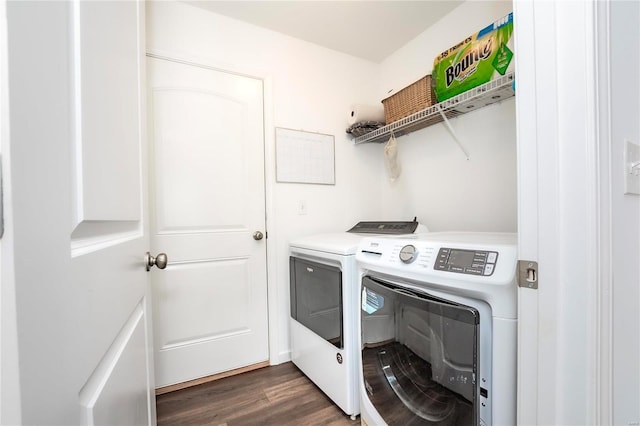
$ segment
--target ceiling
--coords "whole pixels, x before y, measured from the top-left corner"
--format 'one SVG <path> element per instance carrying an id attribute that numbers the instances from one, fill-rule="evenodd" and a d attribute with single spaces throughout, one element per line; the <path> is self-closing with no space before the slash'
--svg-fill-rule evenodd
<path id="1" fill-rule="evenodd" d="M 380 62 L 404 45 L 463 2 L 455 0 L 435 1 L 431 0 L 415 1 L 308 1 L 304 0 L 292 1 L 214 1 L 186 1 L 186 3 L 229 17 L 272 30 L 354 56 L 376 62 Z"/>

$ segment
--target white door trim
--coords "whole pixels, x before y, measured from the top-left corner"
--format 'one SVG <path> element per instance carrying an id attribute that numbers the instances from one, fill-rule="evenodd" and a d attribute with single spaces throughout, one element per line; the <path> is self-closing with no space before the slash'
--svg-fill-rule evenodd
<path id="1" fill-rule="evenodd" d="M 606 202 L 608 198 L 608 159 L 602 154 L 608 141 L 606 128 L 607 100 L 601 99 L 597 45 L 598 37 L 596 19 L 600 19 L 597 2 L 536 2 L 524 0 L 514 2 L 514 19 L 516 23 L 517 77 L 518 208 L 519 258 L 539 261 L 539 290 L 519 289 L 518 425 L 606 423 L 608 414 L 607 351 L 601 347 L 608 342 L 608 300 L 604 299 L 610 285 L 609 254 L 610 226 Z"/>
<path id="2" fill-rule="evenodd" d="M 516 114 L 518 189 L 518 258 L 540 262 L 538 244 L 538 156 L 536 144 L 538 136 L 536 79 L 535 62 L 535 25 L 533 3 L 514 1 L 514 43 L 516 52 L 522 52 L 515 56 L 516 66 Z M 518 340 L 517 423 L 523 425 L 534 425 L 538 423 L 538 379 L 539 363 L 537 350 L 538 346 L 538 316 L 539 294 L 537 290 L 519 289 L 518 305 Z M 540 264 L 542 269 L 548 265 Z"/>
<path id="3" fill-rule="evenodd" d="M 613 316 L 612 293 L 613 287 L 612 249 L 613 245 L 611 187 L 612 189 L 611 128 L 610 59 L 610 9 L 609 0 L 595 2 L 595 32 L 596 62 L 595 77 L 597 86 L 596 97 L 596 120 L 598 143 L 597 161 L 598 181 L 596 190 L 599 194 L 597 263 L 599 267 L 598 284 L 598 303 L 596 307 L 596 326 L 595 357 L 596 381 L 594 424 L 613 424 L 613 364 Z"/>
<path id="4" fill-rule="evenodd" d="M 10 140 L 9 84 L 8 77 L 8 47 L 6 23 L 7 19 L 6 0 L 0 0 L 0 153 L 2 157 L 2 198 L 2 202 L 4 225 L 4 234 L 0 242 L 0 325 L 0 391 L 0 424 L 22 424 L 21 411 L 17 322 L 15 293 L 16 289 L 13 259 L 13 243 L 12 198 Z"/>
<path id="5" fill-rule="evenodd" d="M 275 165 L 273 113 L 273 78 L 268 75 L 263 75 L 253 72 L 249 72 L 225 65 L 214 63 L 202 57 L 197 57 L 155 49 L 147 49 L 146 56 L 154 58 L 167 60 L 189 65 L 261 80 L 263 84 L 264 151 L 265 195 L 265 224 L 267 263 L 267 295 L 269 330 L 269 363 L 273 366 L 289 360 L 289 353 L 278 353 L 280 335 L 278 325 L 278 312 L 284 305 L 279 304 L 276 275 L 277 265 L 276 253 L 277 239 L 272 235 L 268 235 L 270 224 L 270 219 L 274 217 L 274 199 L 273 181 L 269 178 L 275 175 Z"/>

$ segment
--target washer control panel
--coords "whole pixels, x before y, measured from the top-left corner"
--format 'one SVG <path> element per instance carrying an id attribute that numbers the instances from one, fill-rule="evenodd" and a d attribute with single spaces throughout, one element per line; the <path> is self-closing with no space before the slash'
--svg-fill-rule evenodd
<path id="1" fill-rule="evenodd" d="M 470 250 L 442 247 L 439 251 L 435 262 L 434 269 L 438 270 L 464 274 L 490 276 L 493 274 L 498 258 L 498 252 L 492 251 L 484 251 Z"/>
<path id="2" fill-rule="evenodd" d="M 470 286 L 477 290 L 483 285 L 489 285 L 491 289 L 497 286 L 511 286 L 515 277 L 517 260 L 517 235 L 509 233 L 481 233 L 450 232 L 446 233 L 425 233 L 416 238 L 365 237 L 361 242 L 356 253 L 356 262 L 361 270 L 374 271 L 417 282 L 447 282 L 442 286 Z"/>

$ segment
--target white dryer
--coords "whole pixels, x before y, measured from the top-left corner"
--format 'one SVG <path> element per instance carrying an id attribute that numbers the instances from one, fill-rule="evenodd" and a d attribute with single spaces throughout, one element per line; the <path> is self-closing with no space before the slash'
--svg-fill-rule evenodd
<path id="1" fill-rule="evenodd" d="M 515 279 L 517 256 L 516 234 L 464 233 L 430 233 L 411 239 L 364 238 L 356 254 L 361 291 L 358 325 L 360 340 L 360 370 L 361 420 L 366 425 L 516 425 L 516 379 L 517 289 Z"/>
<path id="2" fill-rule="evenodd" d="M 290 241 L 290 336 L 291 356 L 293 363 L 347 414 L 355 418 L 359 411 L 358 370 L 359 351 L 357 333 L 357 322 L 359 311 L 359 282 L 355 260 L 356 251 L 363 238 L 374 232 L 378 235 L 403 235 L 427 231 L 426 227 L 414 222 L 360 222 L 347 232 L 315 235 Z"/>

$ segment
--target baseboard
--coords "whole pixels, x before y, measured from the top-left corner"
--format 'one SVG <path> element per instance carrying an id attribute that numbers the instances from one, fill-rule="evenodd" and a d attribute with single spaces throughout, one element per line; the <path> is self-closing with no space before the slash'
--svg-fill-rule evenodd
<path id="1" fill-rule="evenodd" d="M 224 372 L 180 383 L 159 388 L 155 390 L 156 395 L 159 395 L 175 391 L 210 382 L 224 378 L 247 372 L 271 365 L 269 361 L 264 361 L 259 363 Z"/>

